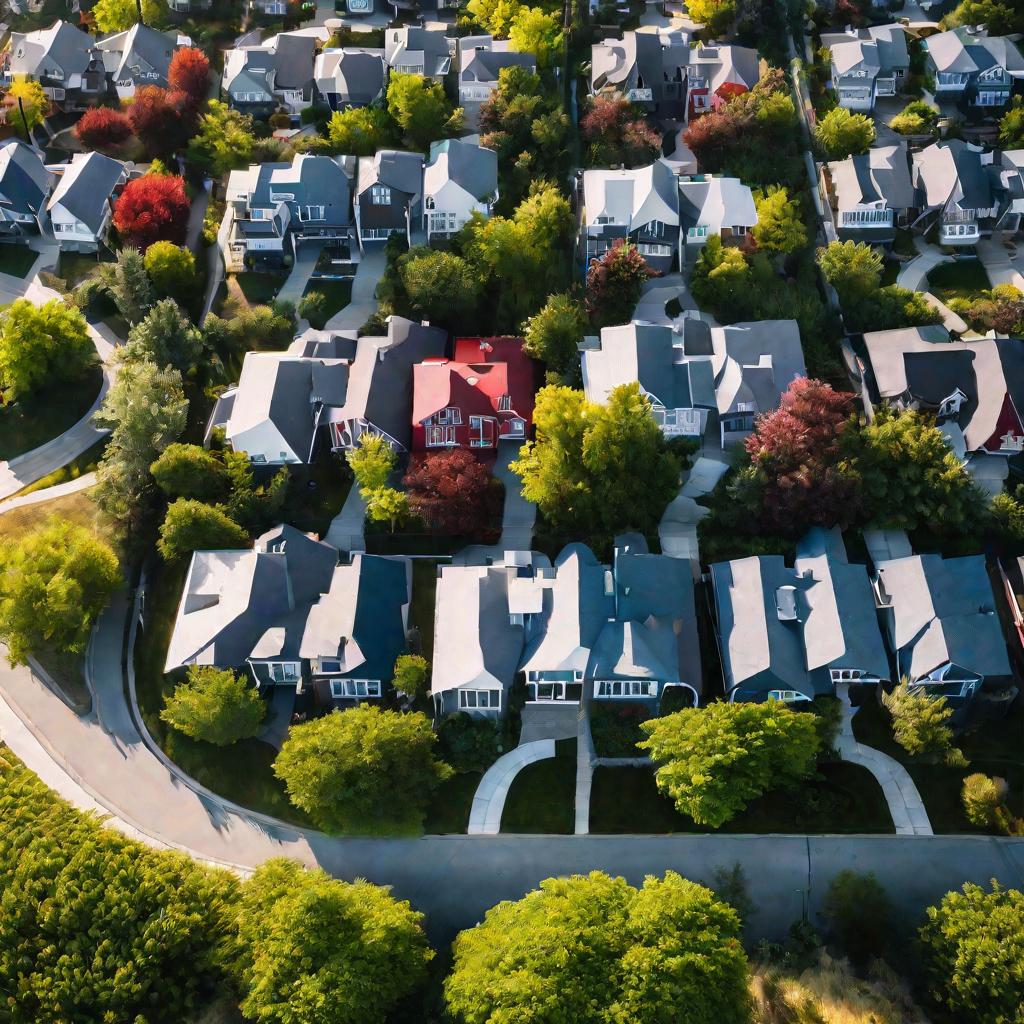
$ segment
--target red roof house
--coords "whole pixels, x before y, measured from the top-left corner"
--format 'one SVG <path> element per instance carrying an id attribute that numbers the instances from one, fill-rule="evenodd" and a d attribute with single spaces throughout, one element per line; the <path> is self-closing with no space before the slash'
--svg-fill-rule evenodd
<path id="1" fill-rule="evenodd" d="M 429 359 L 414 366 L 413 396 L 412 451 L 427 451 L 457 447 L 469 448 L 485 456 L 494 456 L 500 440 L 524 440 L 530 435 L 534 402 L 534 371 L 531 359 L 524 352 L 521 338 L 456 338 L 454 359 Z"/>

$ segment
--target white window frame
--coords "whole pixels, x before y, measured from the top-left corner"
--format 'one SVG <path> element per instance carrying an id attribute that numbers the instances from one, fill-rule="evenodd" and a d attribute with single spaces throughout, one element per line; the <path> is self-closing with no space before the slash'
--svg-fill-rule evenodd
<path id="1" fill-rule="evenodd" d="M 425 428 L 425 443 L 427 447 L 444 447 L 456 444 L 455 426 L 451 425 L 427 425 Z"/>
<path id="2" fill-rule="evenodd" d="M 370 204 L 381 206 L 391 205 L 392 200 L 392 196 L 390 187 L 383 185 L 373 185 L 370 189 Z"/>
<path id="3" fill-rule="evenodd" d="M 381 694 L 381 685 L 379 680 L 359 679 L 345 678 L 347 679 L 334 679 L 330 681 L 332 699 L 364 699 L 379 698 Z"/>
<path id="4" fill-rule="evenodd" d="M 468 689 L 460 688 L 458 702 L 460 710 L 471 710 L 500 711 L 502 690 L 498 689 Z M 480 700 L 482 695 L 486 695 L 486 703 L 481 705 Z"/>
<path id="5" fill-rule="evenodd" d="M 505 394 L 499 397 L 498 406 L 498 412 L 512 412 L 512 400 L 510 394 Z"/>
<path id="6" fill-rule="evenodd" d="M 632 699 L 657 696 L 657 681 L 649 680 L 631 679 L 633 680 L 594 680 L 594 697 L 598 699 Z"/>
<path id="7" fill-rule="evenodd" d="M 282 661 L 278 662 L 266 662 L 268 668 L 271 680 L 275 683 L 280 683 L 297 682 L 301 680 L 301 663 L 293 661 Z"/>

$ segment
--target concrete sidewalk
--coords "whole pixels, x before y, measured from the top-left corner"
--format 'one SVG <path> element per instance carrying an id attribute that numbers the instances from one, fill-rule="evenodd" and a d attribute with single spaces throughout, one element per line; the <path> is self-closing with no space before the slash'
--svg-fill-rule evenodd
<path id="1" fill-rule="evenodd" d="M 320 253 L 320 247 L 305 245 L 300 248 L 290 272 L 276 297 L 277 301 L 287 301 L 297 304 L 304 294 L 311 277 L 315 269 Z"/>
<path id="2" fill-rule="evenodd" d="M 354 481 L 339 513 L 332 522 L 324 538 L 326 542 L 343 551 L 365 551 L 365 526 L 366 504 L 359 491 L 359 488 Z"/>
<path id="3" fill-rule="evenodd" d="M 96 482 L 96 475 L 94 471 L 67 482 L 38 490 L 25 495 L 0 502 L 0 515 L 18 508 L 42 503 L 92 487 Z"/>
<path id="4" fill-rule="evenodd" d="M 386 268 L 386 260 L 383 248 L 376 248 L 364 253 L 357 268 L 352 284 L 352 290 L 349 304 L 329 319 L 326 324 L 326 329 L 357 331 L 377 310 L 376 287 Z"/>
<path id="5" fill-rule="evenodd" d="M 944 263 L 953 262 L 953 258 L 944 254 L 936 247 L 928 243 L 919 236 L 914 236 L 913 241 L 920 254 L 902 265 L 895 282 L 898 286 L 915 291 L 925 291 L 927 276 L 936 267 Z"/>
<path id="6" fill-rule="evenodd" d="M 521 744 L 498 759 L 484 774 L 478 786 L 471 808 L 469 824 L 467 831 L 469 835 L 498 835 L 501 830 L 501 820 L 507 796 L 512 783 L 521 770 L 531 763 L 555 757 L 555 739 L 545 739 Z"/>

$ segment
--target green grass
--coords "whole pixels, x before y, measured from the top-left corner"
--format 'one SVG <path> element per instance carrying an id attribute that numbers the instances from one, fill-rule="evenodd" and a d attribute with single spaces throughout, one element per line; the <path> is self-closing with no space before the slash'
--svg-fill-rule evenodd
<path id="1" fill-rule="evenodd" d="M 777 790 L 752 801 L 745 810 L 717 830 L 698 825 L 687 816 L 676 811 L 673 803 L 658 792 L 653 769 L 642 767 L 599 767 L 595 769 L 591 798 L 590 831 L 595 834 L 626 834 L 701 833 L 709 832 L 762 834 L 771 833 L 821 834 L 830 833 L 892 833 L 894 829 L 880 786 L 865 768 L 844 762 L 824 762 L 819 765 L 819 776 L 800 784 L 796 791 Z"/>
<path id="2" fill-rule="evenodd" d="M 158 717 L 166 696 L 173 692 L 177 680 L 164 675 L 163 666 L 187 569 L 187 561 L 170 568 L 159 564 L 150 578 L 145 602 L 145 628 L 139 635 L 135 650 L 136 687 L 140 709 L 148 729 L 169 757 L 194 779 L 214 792 L 245 807 L 304 826 L 310 825 L 309 819 L 289 803 L 284 786 L 271 771 L 276 752 L 271 745 L 255 739 L 240 741 L 223 748 L 190 739 L 170 728 Z"/>
<path id="3" fill-rule="evenodd" d="M 39 253 L 21 244 L 5 244 L 0 246 L 0 272 L 23 280 L 38 258 Z"/>
<path id="4" fill-rule="evenodd" d="M 969 300 L 976 298 L 979 293 L 990 288 L 990 282 L 983 266 L 979 260 L 964 259 L 938 265 L 927 276 L 928 289 L 945 304 L 955 297 Z"/>
<path id="5" fill-rule="evenodd" d="M 102 370 L 97 362 L 87 370 L 83 377 L 73 381 L 54 382 L 43 386 L 36 393 L 17 403 L 7 406 L 0 406 L 0 460 L 8 460 L 32 450 L 64 433 L 86 414 L 98 395 L 102 380 Z"/>
<path id="6" fill-rule="evenodd" d="M 84 281 L 96 275 L 99 267 L 104 260 L 97 259 L 96 255 L 90 255 L 82 253 L 69 253 L 61 252 L 55 274 L 66 282 L 68 290 L 72 290 Z"/>
<path id="7" fill-rule="evenodd" d="M 482 774 L 477 772 L 455 773 L 435 791 L 428 806 L 424 826 L 425 834 L 465 834 L 467 830 L 471 805 Z"/>
<path id="8" fill-rule="evenodd" d="M 510 833 L 571 834 L 574 830 L 574 807 L 576 768 L 576 739 L 556 742 L 556 756 L 528 765 L 515 778 L 507 796 L 501 822 L 501 832 Z"/>
<path id="9" fill-rule="evenodd" d="M 318 292 L 325 297 L 324 318 L 329 319 L 348 305 L 351 300 L 352 280 L 320 280 L 310 282 L 304 294 L 307 295 L 312 292 Z"/>
<path id="10" fill-rule="evenodd" d="M 967 775 L 977 772 L 1003 777 L 1009 785 L 1008 806 L 1015 816 L 1024 816 L 1024 713 L 1011 714 L 1000 720 L 985 723 L 960 737 L 957 742 L 971 764 L 965 768 L 955 768 L 912 757 L 894 741 L 888 712 L 873 699 L 866 702 L 853 719 L 854 732 L 860 742 L 883 751 L 905 765 L 919 791 L 935 833 L 983 833 L 989 831 L 972 825 L 964 815 L 961 796 L 962 782 Z"/>
<path id="11" fill-rule="evenodd" d="M 340 511 L 352 484 L 352 477 L 346 463 L 335 455 L 325 446 L 320 446 L 312 464 L 289 466 L 289 484 L 282 513 L 282 520 L 304 531 L 317 533 L 321 538 L 325 535 L 333 519 Z"/>
<path id="12" fill-rule="evenodd" d="M 285 279 L 284 276 L 266 273 L 242 272 L 233 276 L 247 302 L 252 306 L 267 304 L 275 298 Z"/>
<path id="13" fill-rule="evenodd" d="M 415 560 L 413 564 L 412 596 L 409 617 L 409 626 L 417 628 L 419 632 L 422 656 L 432 662 L 434 642 L 434 612 L 438 565 L 435 561 Z"/>

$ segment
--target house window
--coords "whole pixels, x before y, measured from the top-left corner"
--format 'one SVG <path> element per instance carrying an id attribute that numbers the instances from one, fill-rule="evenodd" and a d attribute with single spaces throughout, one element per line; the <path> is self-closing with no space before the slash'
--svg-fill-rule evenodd
<path id="1" fill-rule="evenodd" d="M 322 205 L 308 205 L 299 208 L 299 212 L 300 220 L 304 221 L 315 220 L 324 220 L 325 207 Z"/>
<path id="2" fill-rule="evenodd" d="M 258 464 L 264 464 L 268 461 L 265 455 L 260 453 L 254 453 L 249 456 L 251 463 Z"/>
<path id="3" fill-rule="evenodd" d="M 435 421 L 439 424 L 452 424 L 461 425 L 462 421 L 460 408 L 455 407 L 448 407 L 435 414 Z"/>
<path id="4" fill-rule="evenodd" d="M 268 664 L 270 675 L 273 682 L 277 683 L 297 681 L 301 675 L 299 662 L 273 662 Z"/>
<path id="5" fill-rule="evenodd" d="M 340 659 L 321 659 L 319 665 L 319 672 L 322 674 L 339 674 L 342 670 Z"/>
<path id="6" fill-rule="evenodd" d="M 294 201 L 295 197 L 294 194 L 288 193 L 282 193 L 270 192 L 270 201 L 274 203 L 279 203 L 291 201 Z"/>
<path id="7" fill-rule="evenodd" d="M 844 682 L 854 682 L 860 680 L 863 675 L 862 670 L 852 669 L 848 669 L 834 668 L 829 671 L 832 684 Z"/>
<path id="8" fill-rule="evenodd" d="M 748 231 L 748 227 L 740 225 L 734 225 L 731 229 L 733 235 L 738 236 L 745 236 Z"/>
<path id="9" fill-rule="evenodd" d="M 337 699 L 380 698 L 380 680 L 345 679 L 343 680 L 331 680 L 331 697 Z"/>
<path id="10" fill-rule="evenodd" d="M 391 205 L 391 191 L 389 187 L 380 185 L 376 185 L 371 187 L 371 193 L 370 200 L 373 205 Z"/>
<path id="11" fill-rule="evenodd" d="M 425 432 L 425 442 L 427 447 L 441 447 L 456 444 L 455 430 L 455 426 L 437 426 L 431 425 L 426 427 Z"/>
<path id="12" fill-rule="evenodd" d="M 501 702 L 501 690 L 483 690 L 459 689 L 459 709 L 468 709 L 500 710 Z"/>
<path id="13" fill-rule="evenodd" d="M 778 689 L 768 691 L 768 699 L 786 703 L 790 703 L 804 701 L 809 701 L 808 697 L 798 691 Z"/>
<path id="14" fill-rule="evenodd" d="M 600 215 L 595 218 L 595 224 L 602 225 L 614 224 L 615 222 L 613 217 L 608 215 Z"/>
<path id="15" fill-rule="evenodd" d="M 508 412 L 512 411 L 512 403 L 511 396 L 507 394 L 500 396 L 498 404 L 498 412 Z"/>
<path id="16" fill-rule="evenodd" d="M 597 680 L 594 684 L 594 697 L 599 698 L 626 699 L 624 698 L 655 696 L 657 691 L 657 682 L 649 680 Z"/>
<path id="17" fill-rule="evenodd" d="M 433 196 L 427 196 L 424 200 L 424 205 L 425 209 L 429 210 L 433 210 L 435 207 L 435 200 Z"/>

